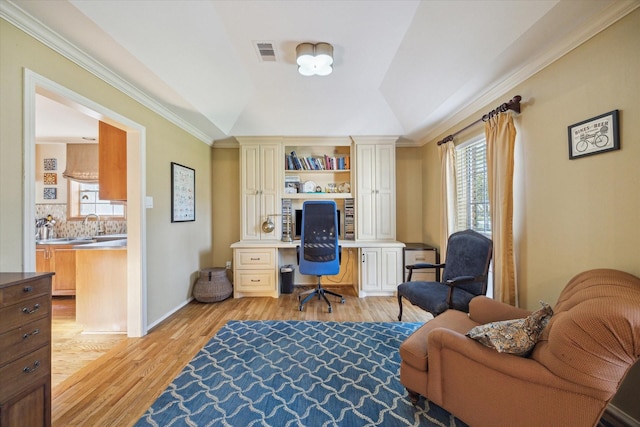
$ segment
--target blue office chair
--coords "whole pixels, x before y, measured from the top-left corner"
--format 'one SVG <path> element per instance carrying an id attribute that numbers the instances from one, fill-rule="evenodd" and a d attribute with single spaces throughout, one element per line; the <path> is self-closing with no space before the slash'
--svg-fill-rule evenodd
<path id="1" fill-rule="evenodd" d="M 328 305 L 328 311 L 332 313 L 332 306 L 326 294 L 338 297 L 341 303 L 345 303 L 345 299 L 340 295 L 321 287 L 321 276 L 339 274 L 340 268 L 341 248 L 338 243 L 338 220 L 336 203 L 332 201 L 304 201 L 302 215 L 301 242 L 298 248 L 298 258 L 299 270 L 301 274 L 318 276 L 318 283 L 315 289 L 301 293 L 298 297 L 300 303 L 299 310 L 303 310 L 304 304 L 317 295 L 318 299 L 323 298 Z"/>

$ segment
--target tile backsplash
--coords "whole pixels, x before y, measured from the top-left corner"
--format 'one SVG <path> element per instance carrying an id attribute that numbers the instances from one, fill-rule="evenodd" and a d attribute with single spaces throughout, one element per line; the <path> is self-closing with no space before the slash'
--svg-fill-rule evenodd
<path id="1" fill-rule="evenodd" d="M 34 223 L 37 218 L 42 218 L 51 215 L 56 222 L 54 229 L 54 235 L 51 237 L 60 238 L 88 236 L 92 236 L 97 235 L 98 225 L 97 221 L 92 220 L 83 225 L 83 220 L 77 220 L 67 221 L 67 204 L 36 204 L 35 208 L 36 218 L 34 218 Z M 105 234 L 123 234 L 127 232 L 127 225 L 126 221 L 102 221 L 105 230 Z"/>

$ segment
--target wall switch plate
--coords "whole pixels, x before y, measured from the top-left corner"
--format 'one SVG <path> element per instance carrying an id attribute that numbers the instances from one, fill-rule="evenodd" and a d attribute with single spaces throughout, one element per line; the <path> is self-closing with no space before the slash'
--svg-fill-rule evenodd
<path id="1" fill-rule="evenodd" d="M 231 269 L 231 261 L 226 261 L 226 269 Z"/>
<path id="2" fill-rule="evenodd" d="M 146 196 L 145 199 L 145 207 L 148 208 L 153 208 L 153 197 L 151 196 Z"/>

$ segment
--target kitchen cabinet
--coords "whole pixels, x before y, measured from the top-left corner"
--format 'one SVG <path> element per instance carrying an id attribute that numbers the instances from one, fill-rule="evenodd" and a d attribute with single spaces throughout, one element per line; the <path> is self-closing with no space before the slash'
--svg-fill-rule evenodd
<path id="1" fill-rule="evenodd" d="M 76 253 L 72 245 L 62 245 L 47 244 L 43 245 L 36 245 L 36 272 L 56 272 L 52 279 L 52 295 L 57 296 L 76 295 Z"/>
<path id="2" fill-rule="evenodd" d="M 0 273 L 0 350 L 0 427 L 19 426 L 24 427 L 51 426 L 51 273 Z"/>
<path id="3" fill-rule="evenodd" d="M 356 181 L 357 185 L 356 192 L 356 218 L 357 230 L 356 239 L 361 240 L 395 240 L 396 235 L 395 218 L 396 201 L 395 196 L 395 144 L 393 139 L 387 138 L 361 137 L 355 138 L 356 150 Z"/>
<path id="4" fill-rule="evenodd" d="M 127 135 L 125 131 L 100 121 L 99 124 L 99 162 L 98 166 L 99 174 L 99 198 L 102 200 L 123 201 L 127 201 Z"/>
<path id="5" fill-rule="evenodd" d="M 281 236 L 281 222 L 278 217 L 281 213 L 280 197 L 283 180 L 282 175 L 283 151 L 280 137 L 276 139 L 266 138 L 238 138 L 241 149 L 240 155 L 241 159 L 240 176 L 241 186 L 241 240 L 245 241 L 266 240 L 279 240 Z M 263 222 L 267 220 L 269 215 L 275 226 L 272 231 L 265 231 L 262 227 Z"/>
<path id="6" fill-rule="evenodd" d="M 388 247 L 360 247 L 359 296 L 385 296 L 394 295 L 397 289 L 397 285 L 402 282 L 402 247 L 394 246 Z"/>

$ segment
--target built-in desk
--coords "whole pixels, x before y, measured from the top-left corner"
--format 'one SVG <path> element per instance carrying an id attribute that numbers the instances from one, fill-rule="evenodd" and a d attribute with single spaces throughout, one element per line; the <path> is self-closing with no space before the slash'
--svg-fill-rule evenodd
<path id="1" fill-rule="evenodd" d="M 403 259 L 402 255 L 405 244 L 397 241 L 364 241 L 340 240 L 339 243 L 342 248 L 341 272 L 335 276 L 323 276 L 322 283 L 326 285 L 352 286 L 360 297 L 371 295 L 394 295 L 398 284 L 402 282 Z M 286 242 L 274 241 L 242 241 L 232 244 L 233 256 L 234 297 L 268 296 L 276 298 L 280 295 L 279 270 L 281 265 L 297 265 L 296 251 L 301 241 Z M 295 285 L 312 285 L 316 283 L 316 277 L 299 274 L 296 268 L 293 281 Z"/>

